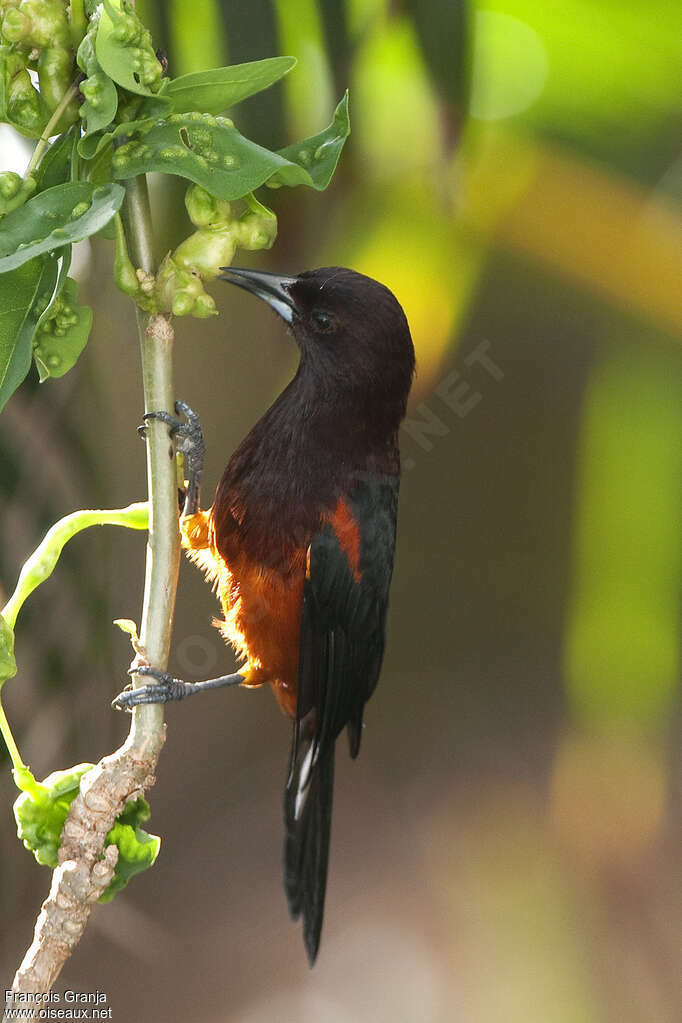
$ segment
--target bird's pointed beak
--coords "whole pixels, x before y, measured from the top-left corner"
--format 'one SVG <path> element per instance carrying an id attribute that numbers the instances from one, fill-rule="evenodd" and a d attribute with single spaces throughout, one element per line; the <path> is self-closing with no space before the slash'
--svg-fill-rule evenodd
<path id="1" fill-rule="evenodd" d="M 221 267 L 222 272 L 220 279 L 241 287 L 254 294 L 268 303 L 286 322 L 291 323 L 296 306 L 290 292 L 291 287 L 297 282 L 297 278 L 263 271 L 230 267 Z"/>

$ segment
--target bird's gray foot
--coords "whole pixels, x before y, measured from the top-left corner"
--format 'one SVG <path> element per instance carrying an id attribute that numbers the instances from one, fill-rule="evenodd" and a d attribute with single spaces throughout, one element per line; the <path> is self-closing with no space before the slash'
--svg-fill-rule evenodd
<path id="1" fill-rule="evenodd" d="M 184 499 L 183 515 L 191 515 L 198 512 L 200 503 L 200 488 L 205 452 L 205 445 L 199 416 L 183 401 L 176 401 L 174 407 L 177 416 L 183 416 L 184 420 L 173 416 L 164 411 L 152 411 L 144 415 L 145 424 L 152 419 L 156 419 L 168 425 L 170 434 L 175 441 L 176 451 L 183 455 L 183 470 L 187 480 L 187 488 Z M 146 424 L 138 429 L 146 437 Z"/>
<path id="2" fill-rule="evenodd" d="M 169 673 L 161 671 L 150 666 L 142 666 L 138 668 L 131 668 L 128 674 L 146 676 L 157 680 L 153 683 L 136 688 L 128 686 L 112 700 L 112 707 L 119 710 L 131 711 L 136 706 L 152 703 L 163 703 L 181 700 L 202 691 L 241 684 L 245 681 L 244 676 L 238 673 L 193 683 L 174 678 Z"/>

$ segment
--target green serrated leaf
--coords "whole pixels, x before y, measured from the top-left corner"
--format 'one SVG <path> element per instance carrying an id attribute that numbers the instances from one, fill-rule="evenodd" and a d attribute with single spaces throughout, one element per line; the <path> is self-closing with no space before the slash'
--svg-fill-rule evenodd
<path id="1" fill-rule="evenodd" d="M 9 273 L 0 273 L 0 411 L 27 374 L 30 366 L 32 341 L 41 315 L 48 305 L 53 295 L 58 273 L 57 260 L 52 256 L 36 258 Z"/>
<path id="2" fill-rule="evenodd" d="M 220 114 L 232 106 L 253 95 L 266 89 L 287 74 L 298 63 L 294 57 L 283 56 L 187 74 L 170 81 L 164 93 L 173 100 L 175 113 L 183 113 L 196 110 L 212 114 Z"/>
<path id="3" fill-rule="evenodd" d="M 123 0 L 104 0 L 95 45 L 96 56 L 103 71 L 116 83 L 131 92 L 141 95 L 152 95 L 160 82 L 162 69 L 153 49 L 149 32 L 145 29 L 128 3 Z"/>
<path id="4" fill-rule="evenodd" d="M 333 175 L 346 139 L 350 133 L 350 125 L 348 104 L 349 100 L 347 91 L 336 108 L 332 122 L 324 131 L 278 151 L 280 157 L 284 158 L 290 166 L 286 166 L 267 182 L 268 186 L 308 184 L 308 181 L 302 180 L 296 169 L 305 170 L 312 181 L 312 186 L 318 190 L 326 189 Z"/>
<path id="5" fill-rule="evenodd" d="M 7 215 L 0 223 L 0 274 L 19 266 L 38 255 L 92 235 L 101 229 L 119 209 L 124 196 L 124 189 L 113 182 L 98 186 L 88 182 L 70 182 L 50 188 L 31 199 L 22 207 Z"/>
<path id="6" fill-rule="evenodd" d="M 219 199 L 233 200 L 244 196 L 265 183 L 294 186 L 304 184 L 319 190 L 327 187 L 337 163 L 345 140 L 350 131 L 348 116 L 348 99 L 347 94 L 338 106 L 332 123 L 324 132 L 278 153 L 271 152 L 243 137 L 229 119 L 196 112 L 170 115 L 164 122 L 157 124 L 140 139 L 134 139 L 118 148 L 112 159 L 113 177 L 124 179 L 149 171 L 178 175 L 194 182 Z"/>
<path id="7" fill-rule="evenodd" d="M 74 144 L 79 132 L 77 125 L 72 125 L 66 132 L 59 136 L 55 141 L 44 153 L 33 175 L 37 183 L 37 191 L 41 192 L 60 184 L 67 182 L 71 176 L 71 161 Z"/>
<path id="8" fill-rule="evenodd" d="M 35 336 L 33 354 L 41 382 L 50 377 L 54 378 L 61 377 L 72 368 L 87 343 L 93 320 L 93 311 L 89 306 L 77 306 L 77 282 L 68 277 L 61 293 L 55 302 L 56 308 L 44 323 L 40 324 Z"/>

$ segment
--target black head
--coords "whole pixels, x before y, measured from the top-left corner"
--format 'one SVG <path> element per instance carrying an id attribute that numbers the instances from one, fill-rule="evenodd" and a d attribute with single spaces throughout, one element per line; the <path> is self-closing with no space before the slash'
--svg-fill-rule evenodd
<path id="1" fill-rule="evenodd" d="M 328 267 L 304 272 L 292 278 L 259 271 L 225 268 L 222 279 L 238 285 L 261 297 L 289 323 L 301 351 L 301 373 L 315 380 L 320 390 L 337 394 L 362 393 L 375 400 L 383 394 L 402 407 L 402 417 L 414 370 L 414 350 L 406 317 L 398 301 L 389 289 L 373 279 L 349 269 L 338 267 Z"/>

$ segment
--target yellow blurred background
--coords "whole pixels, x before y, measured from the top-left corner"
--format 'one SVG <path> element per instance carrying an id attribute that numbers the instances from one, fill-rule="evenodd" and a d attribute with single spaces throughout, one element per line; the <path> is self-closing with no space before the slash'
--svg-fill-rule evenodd
<path id="1" fill-rule="evenodd" d="M 290 52 L 300 64 L 283 83 L 233 112 L 242 132 L 273 148 L 323 128 L 344 88 L 350 87 L 352 131 L 330 190 L 265 192 L 281 225 L 274 250 L 250 263 L 288 273 L 326 264 L 346 264 L 385 281 L 406 307 L 419 369 L 401 442 L 405 467 L 386 662 L 368 713 L 362 756 L 351 765 L 340 746 L 326 921 L 318 965 L 309 973 L 297 927 L 289 922 L 280 882 L 281 810 L 290 730 L 267 693 L 223 692 L 171 709 L 149 826 L 164 839 L 158 864 L 108 906 L 96 907 L 86 938 L 66 967 L 57 989 L 105 990 L 116 1020 L 202 1023 L 677 1023 L 682 1017 L 682 863 L 680 723 L 682 380 L 680 277 L 680 8 L 674 3 L 421 0 L 174 0 L 137 2 L 168 58 L 170 74 Z M 0 418 L 3 499 L 0 578 L 6 591 L 50 522 L 80 506 L 122 506 L 144 496 L 144 451 L 136 436 L 141 395 L 133 309 L 111 284 L 109 244 L 99 239 L 80 253 L 81 294 L 95 306 L 94 336 L 75 370 L 62 380 L 24 384 Z M 130 661 L 127 640 L 109 625 L 115 617 L 139 618 L 145 540 L 113 530 L 75 539 L 56 573 L 27 606 L 17 633 L 18 675 L 2 693 L 23 753 L 37 776 L 111 751 L 125 735 L 127 720 L 108 709 Z M 176 390 L 201 413 L 208 446 L 205 504 L 232 450 L 288 380 L 296 355 L 280 324 L 248 296 L 214 286 L 220 318 L 178 322 Z M 27 945 L 50 878 L 17 843 L 9 810 L 14 793 L 7 768 L 0 781 L 0 911 L 3 921 L 0 961 L 8 983 Z M 228 671 L 232 662 L 210 620 L 218 607 L 196 570 L 183 565 L 171 670 L 190 680 Z M 160 256 L 188 233 L 180 184 L 152 184 Z"/>

